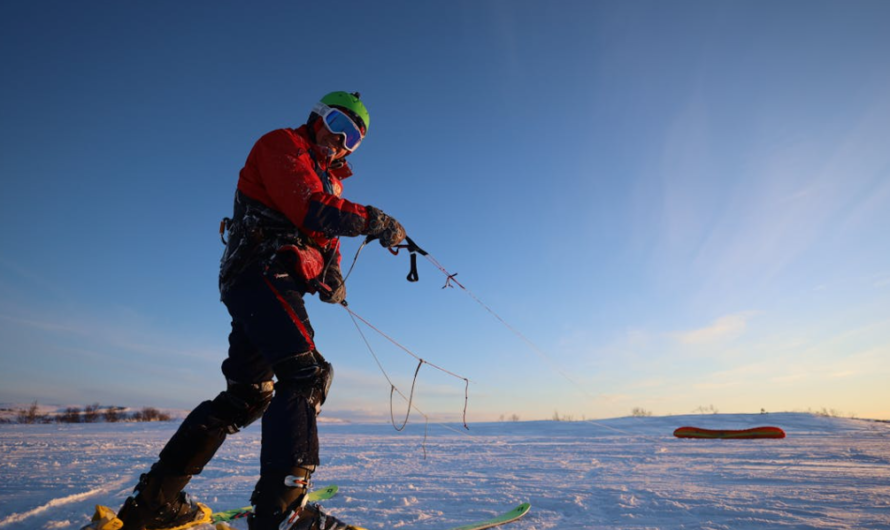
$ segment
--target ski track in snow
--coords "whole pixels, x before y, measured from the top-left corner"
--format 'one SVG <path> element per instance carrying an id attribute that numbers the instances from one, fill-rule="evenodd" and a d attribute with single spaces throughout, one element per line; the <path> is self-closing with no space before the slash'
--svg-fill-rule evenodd
<path id="1" fill-rule="evenodd" d="M 55 498 L 43 505 L 23 513 L 14 513 L 0 520 L 0 528 L 15 522 L 19 522 L 46 511 L 52 508 L 84 500 L 100 493 L 106 493 L 108 488 L 97 488 L 86 492 L 70 495 L 66 497 Z"/>
<path id="2" fill-rule="evenodd" d="M 509 528 L 517 530 L 622 528 L 735 529 L 743 528 L 810 529 L 890 529 L 890 424 L 789 413 L 764 415 L 708 415 L 600 420 L 597 425 L 587 422 L 541 422 L 474 424 L 465 436 L 431 424 L 426 444 L 427 459 L 423 459 L 423 424 L 413 424 L 400 434 L 387 425 L 321 423 L 322 465 L 314 478 L 316 485 L 339 484 L 341 493 L 323 504 L 332 514 L 370 529 L 440 530 L 495 515 L 524 501 L 532 502 L 532 512 Z M 76 530 L 88 522 L 95 503 L 118 507 L 178 425 L 170 424 L 0 425 L 0 530 Z M 230 437 L 217 456 L 187 488 L 195 497 L 217 509 L 245 506 L 257 477 L 260 431 L 257 425 Z M 670 433 L 684 424 L 710 428 L 745 428 L 761 425 L 781 426 L 789 436 L 783 440 L 679 440 Z"/>

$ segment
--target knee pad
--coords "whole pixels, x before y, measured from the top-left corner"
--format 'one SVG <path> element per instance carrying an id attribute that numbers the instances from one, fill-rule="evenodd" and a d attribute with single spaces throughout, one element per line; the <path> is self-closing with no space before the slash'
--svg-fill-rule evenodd
<path id="1" fill-rule="evenodd" d="M 254 422 L 262 416 L 271 401 L 274 391 L 274 385 L 271 380 L 253 384 L 236 382 L 229 379 L 227 389 L 219 394 L 213 401 L 214 408 L 218 411 L 218 416 L 227 422 L 226 429 L 229 434 L 235 433 Z"/>
<path id="2" fill-rule="evenodd" d="M 277 363 L 272 367 L 278 381 L 275 387 L 277 391 L 286 391 L 305 397 L 318 414 L 328 394 L 333 378 L 333 367 L 316 350 L 294 356 Z"/>

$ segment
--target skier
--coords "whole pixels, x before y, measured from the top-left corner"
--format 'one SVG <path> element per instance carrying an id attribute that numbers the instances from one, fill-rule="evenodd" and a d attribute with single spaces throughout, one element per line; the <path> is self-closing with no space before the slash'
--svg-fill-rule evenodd
<path id="1" fill-rule="evenodd" d="M 255 509 L 249 520 L 249 529 L 329 530 L 353 528 L 306 502 L 310 479 L 320 461 L 316 417 L 327 396 L 333 377 L 332 365 L 317 351 L 303 296 L 317 293 L 324 302 L 342 303 L 346 295 L 340 268 L 339 236 L 367 235 L 378 238 L 384 248 L 399 244 L 407 234 L 400 223 L 378 209 L 341 199 L 342 181 L 353 173 L 345 158 L 357 149 L 367 132 L 370 116 L 358 93 L 331 92 L 313 107 L 305 126 L 275 130 L 257 140 L 239 176 L 232 219 L 224 219 L 229 235 L 220 269 L 220 293 L 232 319 L 228 356 L 221 366 L 228 387 L 212 400 L 201 403 L 190 413 L 159 455 L 159 459 L 142 478 L 117 515 L 126 530 L 171 528 L 207 518 L 206 508 L 192 501 L 183 490 L 193 475 L 199 474 L 228 436 L 262 418 L 261 474 L 250 500 Z"/>

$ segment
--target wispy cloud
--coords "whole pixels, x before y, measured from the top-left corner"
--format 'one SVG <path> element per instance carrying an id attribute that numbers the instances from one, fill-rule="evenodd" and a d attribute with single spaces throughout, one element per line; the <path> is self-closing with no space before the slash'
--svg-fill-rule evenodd
<path id="1" fill-rule="evenodd" d="M 743 384 L 741 381 L 706 381 L 693 384 L 693 388 L 697 390 L 702 391 L 724 390 L 735 387 L 738 387 Z"/>
<path id="2" fill-rule="evenodd" d="M 15 325 L 33 328 L 42 331 L 52 332 L 75 333 L 80 334 L 79 327 L 70 323 L 63 323 L 52 321 L 43 321 L 35 319 L 19 317 L 0 313 L 0 320 L 6 321 Z"/>
<path id="3" fill-rule="evenodd" d="M 881 289 L 882 288 L 890 287 L 890 275 L 884 275 L 884 276 L 876 278 L 873 284 L 873 287 Z"/>
<path id="4" fill-rule="evenodd" d="M 214 359 L 220 355 L 213 348 L 183 348 L 181 342 L 137 324 L 123 322 L 118 319 L 91 317 L 82 311 L 78 316 L 58 317 L 47 316 L 41 319 L 4 314 L 0 314 L 0 320 L 16 325 L 19 329 L 30 328 L 43 333 L 55 333 L 88 341 L 102 349 L 113 349 L 141 354 L 161 354 L 170 355 L 180 358 L 191 358 L 203 360 Z"/>
<path id="5" fill-rule="evenodd" d="M 23 286 L 28 287 L 30 291 L 38 290 L 43 298 L 51 298 L 55 301 L 60 301 L 69 302 L 71 299 L 71 295 L 64 287 L 53 282 L 40 275 L 35 273 L 19 263 L 1 255 L 0 257 L 0 268 L 4 269 L 12 273 L 16 278 L 9 278 L 8 285 L 15 291 L 20 291 Z M 3 275 L 0 275 L 0 283 L 4 280 Z"/>
<path id="6" fill-rule="evenodd" d="M 837 335 L 806 343 L 762 343 L 750 348 L 746 362 L 731 365 L 721 370 L 705 374 L 703 382 L 694 384 L 695 388 L 704 390 L 727 389 L 744 386 L 750 388 L 767 385 L 782 393 L 797 388 L 802 392 L 812 393 L 810 386 L 814 384 L 865 377 L 890 370 L 889 352 L 890 347 L 877 329 L 883 322 L 876 322 L 855 330 L 845 331 Z M 863 339 L 872 344 L 866 347 L 856 346 Z"/>
<path id="7" fill-rule="evenodd" d="M 743 335 L 747 327 L 747 324 L 753 313 L 748 312 L 724 316 L 717 319 L 709 325 L 704 327 L 674 334 L 674 337 L 681 343 L 687 345 L 696 345 L 713 344 L 730 341 Z"/>
<path id="8" fill-rule="evenodd" d="M 890 153 L 886 148 L 886 124 L 890 118 L 890 99 L 864 106 L 845 123 L 815 131 L 806 129 L 808 122 L 790 123 L 773 116 L 751 124 L 750 134 L 731 144 L 721 139 L 727 136 L 720 122 L 714 121 L 708 99 L 696 92 L 679 108 L 664 134 L 662 155 L 640 180 L 633 207 L 634 244 L 649 255 L 657 282 L 669 285 L 683 284 L 689 302 L 705 306 L 750 294 L 793 270 L 807 274 L 812 268 L 801 267 L 801 258 L 813 249 L 836 250 L 838 255 L 850 252 L 845 235 L 873 232 L 877 218 L 885 218 L 890 202 L 890 184 L 885 175 Z M 774 133 L 777 128 L 788 131 L 783 137 Z M 737 161 L 729 166 L 725 158 Z"/>

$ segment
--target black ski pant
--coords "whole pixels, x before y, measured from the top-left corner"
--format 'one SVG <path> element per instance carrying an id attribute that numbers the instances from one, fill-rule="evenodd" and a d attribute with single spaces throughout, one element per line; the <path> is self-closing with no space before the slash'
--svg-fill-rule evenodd
<path id="1" fill-rule="evenodd" d="M 276 266 L 264 271 L 258 264 L 247 268 L 223 295 L 222 299 L 232 318 L 232 330 L 229 337 L 229 353 L 221 368 L 227 379 L 243 383 L 260 383 L 271 380 L 274 374 L 279 380 L 275 394 L 263 417 L 262 429 L 261 472 L 286 470 L 303 465 L 319 465 L 319 456 L 315 407 L 301 394 L 283 386 L 278 367 L 286 365 L 290 367 L 313 364 L 318 360 L 323 360 L 315 349 L 314 333 L 307 314 L 303 298 L 306 292 L 304 284 L 286 273 L 283 267 Z"/>
<path id="2" fill-rule="evenodd" d="M 318 400 L 308 396 L 325 396 L 311 390 L 330 382 L 330 367 L 315 349 L 312 330 L 303 300 L 306 290 L 303 284 L 290 276 L 279 265 L 267 270 L 256 264 L 247 268 L 223 293 L 222 298 L 232 318 L 228 356 L 222 364 L 222 370 L 227 380 L 227 389 L 213 400 L 203 402 L 191 412 L 162 451 L 153 472 L 163 477 L 162 483 L 171 482 L 165 496 L 170 497 L 184 487 L 191 475 L 198 474 L 212 458 L 227 436 L 262 416 L 261 477 L 274 477 L 291 473 L 294 468 L 319 465 L 319 455 L 316 419 Z M 328 379 L 321 382 L 312 368 L 326 364 Z M 270 390 L 273 376 L 278 379 L 273 397 Z"/>

